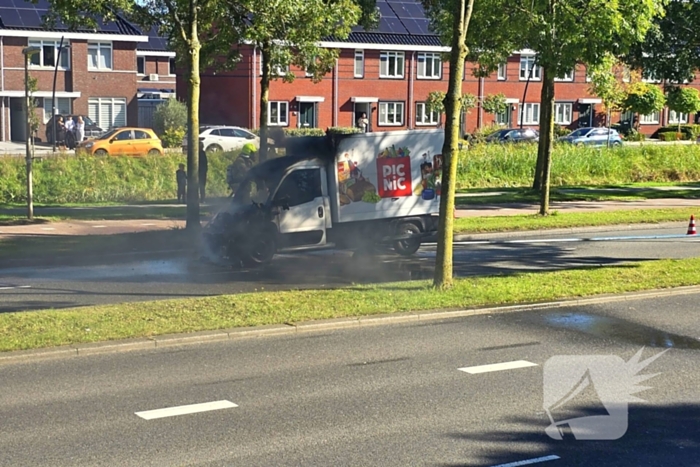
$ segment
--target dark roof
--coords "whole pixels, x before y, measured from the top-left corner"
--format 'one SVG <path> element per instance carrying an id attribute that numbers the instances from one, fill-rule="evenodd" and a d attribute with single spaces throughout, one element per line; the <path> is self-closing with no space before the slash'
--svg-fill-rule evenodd
<path id="1" fill-rule="evenodd" d="M 70 29 L 60 21 L 56 22 L 52 28 L 45 28 L 43 22 L 45 16 L 49 13 L 50 5 L 47 0 L 39 0 L 35 3 L 21 0 L 0 0 L 0 28 L 11 30 L 44 31 L 62 32 Z M 77 32 L 99 34 L 113 34 L 138 36 L 143 34 L 139 29 L 117 14 L 114 21 L 104 22 L 99 18 L 96 19 L 97 25 L 95 29 L 80 28 L 73 30 Z"/>
<path id="2" fill-rule="evenodd" d="M 361 27 L 354 27 L 348 38 L 343 41 L 333 37 L 327 38 L 332 41 L 374 44 L 381 44 L 427 46 L 434 46 L 439 47 L 443 45 L 437 35 L 430 30 L 429 20 L 426 18 L 424 10 L 419 0 L 377 0 L 376 3 L 380 16 L 377 28 L 371 31 L 366 31 Z"/>
<path id="3" fill-rule="evenodd" d="M 156 27 L 152 27 L 147 31 L 144 30 L 144 34 L 148 35 L 148 42 L 144 43 L 139 43 L 136 48 L 141 51 L 169 51 L 168 43 L 168 39 L 158 34 L 158 31 Z"/>

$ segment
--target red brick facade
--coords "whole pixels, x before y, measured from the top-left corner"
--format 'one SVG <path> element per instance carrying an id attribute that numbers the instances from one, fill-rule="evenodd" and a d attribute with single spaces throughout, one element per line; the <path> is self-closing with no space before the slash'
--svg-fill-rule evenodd
<path id="1" fill-rule="evenodd" d="M 416 104 L 425 101 L 430 91 L 447 91 L 448 63 L 442 63 L 442 74 L 438 80 L 417 77 L 418 56 L 422 51 L 412 51 L 410 46 L 403 46 L 404 62 L 403 76 L 399 78 L 380 78 L 380 55 L 383 51 L 378 44 L 368 44 L 366 49 L 359 43 L 356 48 L 342 49 L 336 68 L 319 83 L 313 83 L 301 69 L 292 70 L 297 78 L 291 84 L 278 80 L 271 82 L 269 101 L 287 103 L 289 112 L 285 128 L 297 128 L 301 117 L 300 109 L 313 101 L 316 109 L 315 126 L 322 128 L 334 126 L 354 126 L 358 111 L 364 110 L 358 101 L 371 101 L 371 128 L 377 131 L 435 126 L 419 124 L 416 120 Z M 259 127 L 260 56 L 247 48 L 234 71 L 219 73 L 203 72 L 200 108 L 200 122 L 210 124 L 229 124 L 252 128 Z M 514 54 L 507 62 L 504 77 L 494 73 L 489 77 L 481 80 L 472 75 L 473 64 L 467 64 L 462 91 L 482 98 L 491 94 L 503 93 L 512 105 L 508 116 L 513 127 L 518 124 L 520 112 L 519 103 L 536 104 L 540 102 L 541 81 L 537 79 L 526 80 L 520 78 L 521 54 Z M 604 124 L 604 116 L 599 100 L 589 93 L 585 66 L 578 65 L 570 81 L 558 81 L 555 87 L 556 103 L 563 104 L 561 125 L 569 128 Z M 403 103 L 402 125 L 380 125 L 379 106 L 386 102 Z M 485 112 L 478 106 L 466 115 L 464 129 L 468 132 L 495 122 L 496 117 Z M 658 124 L 640 124 L 640 130 L 648 136 L 669 122 L 669 111 L 665 109 L 660 115 Z M 364 71 L 361 77 L 356 77 L 354 72 L 355 54 L 358 49 L 364 53 Z M 177 93 L 183 100 L 186 93 L 186 83 L 181 79 Z M 526 119 L 523 125 L 536 128 L 539 122 Z M 438 52 L 441 48 L 414 47 L 426 52 Z M 613 123 L 620 121 L 620 115 L 613 115 Z M 388 50 L 399 50 L 399 46 L 386 46 Z M 691 115 L 688 122 L 693 123 L 696 117 Z M 529 108 L 537 115 L 535 106 Z M 527 95 L 522 99 L 527 84 Z"/>
<path id="2" fill-rule="evenodd" d="M 103 36 L 91 35 L 81 38 L 81 33 L 73 33 L 63 41 L 71 46 L 66 52 L 69 57 L 69 68 L 56 70 L 56 99 L 70 99 L 70 111 L 75 114 L 89 115 L 89 98 L 125 99 L 126 104 L 126 125 L 137 126 L 139 118 L 138 90 L 142 88 L 175 89 L 175 76 L 170 75 L 168 52 L 138 51 L 146 59 L 146 75 L 137 75 L 137 48 L 139 43 L 144 41 L 147 36 L 120 37 L 107 34 Z M 22 51 L 32 40 L 58 41 L 55 33 L 24 31 L 26 37 L 6 36 L 0 31 L 2 58 L 0 72 L 2 76 L 2 88 L 0 92 L 0 138 L 4 141 L 15 140 L 24 141 L 24 125 L 19 125 L 19 120 L 24 120 L 24 57 Z M 53 88 L 54 68 L 29 65 L 29 75 L 37 80 L 37 114 L 40 124 L 37 136 L 39 141 L 46 141 L 46 122 L 51 111 L 44 112 L 44 99 L 50 100 Z M 95 70 L 88 69 L 88 43 L 98 42 L 111 45 L 111 69 Z M 148 81 L 151 74 L 159 74 L 158 82 Z"/>

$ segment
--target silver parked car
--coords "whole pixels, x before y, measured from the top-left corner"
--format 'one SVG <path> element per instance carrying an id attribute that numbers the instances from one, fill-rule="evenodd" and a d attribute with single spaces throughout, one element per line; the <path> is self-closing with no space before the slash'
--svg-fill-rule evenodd
<path id="1" fill-rule="evenodd" d="M 566 143 L 599 146 L 607 145 L 609 140 L 611 146 L 619 146 L 623 144 L 623 140 L 617 131 L 613 129 L 590 127 L 579 128 L 568 135 L 560 138 L 557 141 Z"/>

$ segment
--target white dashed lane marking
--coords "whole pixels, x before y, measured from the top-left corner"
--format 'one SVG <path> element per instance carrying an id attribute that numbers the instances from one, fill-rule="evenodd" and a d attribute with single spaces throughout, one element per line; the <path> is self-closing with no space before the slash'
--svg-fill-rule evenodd
<path id="1" fill-rule="evenodd" d="M 477 374 L 482 373 L 499 371 L 529 367 L 534 366 L 539 366 L 536 364 L 528 361 L 520 360 L 521 361 L 516 361 L 492 364 L 469 367 L 459 368 L 459 371 L 463 371 L 470 374 Z"/>
<path id="2" fill-rule="evenodd" d="M 0 290 L 4 290 L 21 289 L 26 289 L 32 287 L 28 285 L 23 285 L 25 286 L 0 286 Z"/>
<path id="3" fill-rule="evenodd" d="M 93 228 L 104 228 L 107 226 L 103 225 L 94 225 Z"/>
<path id="4" fill-rule="evenodd" d="M 135 412 L 136 415 L 146 420 L 156 419 L 182 415 L 218 410 L 238 407 L 238 405 L 226 400 L 212 402 L 188 405 L 166 408 L 139 412 Z"/>
<path id="5" fill-rule="evenodd" d="M 492 467 L 516 467 L 528 465 L 560 459 L 561 457 L 554 455 L 547 456 L 536 458 L 520 461 L 504 464 L 500 464 Z"/>

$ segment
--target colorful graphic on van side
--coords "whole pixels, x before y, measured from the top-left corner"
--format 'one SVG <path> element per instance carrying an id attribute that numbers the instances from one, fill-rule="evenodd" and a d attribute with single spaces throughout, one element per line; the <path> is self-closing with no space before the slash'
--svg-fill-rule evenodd
<path id="1" fill-rule="evenodd" d="M 421 181 L 414 191 L 414 194 L 425 200 L 433 200 L 436 196 L 440 196 L 441 192 L 441 181 L 443 161 L 442 155 L 434 155 L 431 159 L 428 153 L 423 153 L 423 161 L 420 166 L 421 170 Z"/>
<path id="2" fill-rule="evenodd" d="M 379 190 L 379 198 L 394 198 L 408 196 L 412 196 L 412 181 L 410 151 L 408 148 L 396 148 L 393 145 L 389 148 L 385 149 L 378 155 L 377 162 L 377 167 Z"/>
<path id="3" fill-rule="evenodd" d="M 361 171 L 358 166 L 357 162 L 351 161 L 348 153 L 345 153 L 338 164 L 339 199 L 341 207 L 356 202 L 378 203 L 379 197 L 376 191 L 376 187 L 363 176 Z"/>

